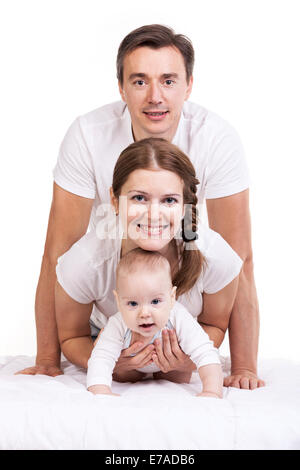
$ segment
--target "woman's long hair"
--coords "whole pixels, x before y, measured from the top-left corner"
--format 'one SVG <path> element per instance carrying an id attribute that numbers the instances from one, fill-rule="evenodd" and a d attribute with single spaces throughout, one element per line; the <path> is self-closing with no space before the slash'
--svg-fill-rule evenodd
<path id="1" fill-rule="evenodd" d="M 119 197 L 123 186 L 132 172 L 139 169 L 162 169 L 170 171 L 176 174 L 182 179 L 184 184 L 183 193 L 183 202 L 190 211 L 186 213 L 182 223 L 182 239 L 186 244 L 185 249 L 182 250 L 179 270 L 174 275 L 172 280 L 173 284 L 177 286 L 177 297 L 190 290 L 197 280 L 203 268 L 204 262 L 204 258 L 194 241 L 197 237 L 197 210 L 196 206 L 198 201 L 196 193 L 199 182 L 196 177 L 195 170 L 190 160 L 178 147 L 163 139 L 159 138 L 148 138 L 133 143 L 123 150 L 118 159 L 114 168 L 112 188 L 115 197 Z"/>

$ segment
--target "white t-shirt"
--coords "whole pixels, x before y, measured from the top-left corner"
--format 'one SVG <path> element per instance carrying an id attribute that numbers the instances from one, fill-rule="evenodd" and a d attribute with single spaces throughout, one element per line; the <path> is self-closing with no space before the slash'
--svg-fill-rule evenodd
<path id="1" fill-rule="evenodd" d="M 91 320 L 98 328 L 102 328 L 107 322 L 107 318 L 115 314 L 118 310 L 113 291 L 116 286 L 116 270 L 120 257 L 122 238 L 112 238 L 100 239 L 97 230 L 91 230 L 78 241 L 64 254 L 59 258 L 56 269 L 57 279 L 59 283 L 69 296 L 79 303 L 86 304 L 94 301 L 96 306 L 93 310 Z M 196 243 L 199 249 L 206 259 L 206 266 L 191 290 L 178 297 L 178 301 L 185 306 L 192 316 L 196 317 L 202 312 L 202 293 L 214 294 L 229 284 L 239 273 L 243 264 L 241 259 L 225 240 L 216 232 L 205 225 L 199 225 L 198 230 L 198 239 Z"/>
<path id="2" fill-rule="evenodd" d="M 61 145 L 57 163 L 54 169 L 54 181 L 61 187 L 70 192 L 83 197 L 95 199 L 91 217 L 90 228 L 95 227 L 97 220 L 96 210 L 100 203 L 109 203 L 109 187 L 111 186 L 114 166 L 120 154 L 133 140 L 130 114 L 125 103 L 119 101 L 104 106 L 77 118 L 69 128 Z M 236 131 L 226 121 L 199 105 L 185 101 L 176 133 L 172 142 L 185 152 L 195 166 L 196 173 L 200 183 L 198 187 L 198 200 L 201 205 L 204 199 L 218 198 L 228 196 L 243 191 L 249 187 L 249 176 L 242 146 Z"/>
<path id="3" fill-rule="evenodd" d="M 111 386 L 113 369 L 123 349 L 128 346 L 126 343 L 126 337 L 129 330 L 124 321 L 120 312 L 110 317 L 106 326 L 94 348 L 88 362 L 87 381 L 87 388 L 93 385 L 100 384 Z M 219 364 L 220 361 L 218 352 L 209 337 L 200 325 L 180 303 L 176 302 L 170 313 L 169 324 L 176 332 L 179 345 L 185 354 L 189 355 L 191 359 L 195 364 L 197 368 L 210 364 Z M 137 370 L 145 372 L 156 372 L 160 370 L 154 363 L 149 366 Z"/>

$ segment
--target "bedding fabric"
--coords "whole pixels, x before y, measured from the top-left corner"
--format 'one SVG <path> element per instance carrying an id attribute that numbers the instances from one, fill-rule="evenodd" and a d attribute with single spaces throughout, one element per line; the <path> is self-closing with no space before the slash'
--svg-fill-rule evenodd
<path id="1" fill-rule="evenodd" d="M 64 375 L 53 378 L 40 375 L 35 376 L 13 375 L 17 371 L 34 364 L 34 358 L 25 356 L 0 357 L 0 449 L 5 450 L 17 449 L 22 450 L 36 449 L 69 450 L 101 449 L 112 450 L 152 449 L 161 450 L 243 450 L 300 449 L 300 363 L 282 359 L 266 359 L 260 361 L 259 374 L 266 382 L 266 387 L 251 391 L 225 387 L 223 400 L 195 396 L 201 389 L 200 379 L 194 373 L 190 384 L 176 384 L 165 381 L 145 380 L 135 384 L 113 382 L 112 389 L 121 397 L 95 396 L 86 390 L 86 372 L 64 360 L 62 364 Z M 221 358 L 225 375 L 230 369 L 229 358 Z"/>

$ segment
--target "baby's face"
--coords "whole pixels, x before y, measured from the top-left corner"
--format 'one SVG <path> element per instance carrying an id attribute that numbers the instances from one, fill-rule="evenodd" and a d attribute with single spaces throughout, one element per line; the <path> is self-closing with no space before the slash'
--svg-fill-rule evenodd
<path id="1" fill-rule="evenodd" d="M 132 273 L 121 274 L 118 279 L 118 285 L 117 292 L 115 293 L 119 309 L 126 325 L 133 331 L 137 332 L 142 335 L 151 337 L 158 331 L 166 326 L 170 313 L 175 301 L 176 288 L 172 286 L 171 282 L 170 275 L 167 269 L 155 269 L 152 271 L 146 268 L 144 269 L 138 269 L 138 272 Z"/>

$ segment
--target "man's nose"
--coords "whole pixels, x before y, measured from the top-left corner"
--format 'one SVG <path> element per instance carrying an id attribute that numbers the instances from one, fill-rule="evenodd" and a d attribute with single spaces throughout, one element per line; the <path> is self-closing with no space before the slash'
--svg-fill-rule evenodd
<path id="1" fill-rule="evenodd" d="M 148 100 L 149 104 L 158 104 L 162 103 L 162 94 L 161 90 L 160 85 L 159 83 L 151 83 L 148 90 Z"/>

